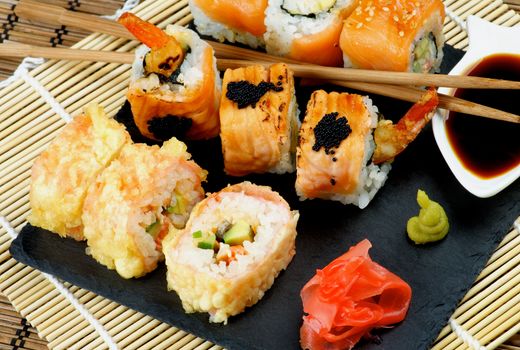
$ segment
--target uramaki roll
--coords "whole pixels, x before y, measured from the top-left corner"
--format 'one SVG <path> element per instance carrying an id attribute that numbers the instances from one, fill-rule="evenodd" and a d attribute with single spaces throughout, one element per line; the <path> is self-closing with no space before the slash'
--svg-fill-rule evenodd
<path id="1" fill-rule="evenodd" d="M 301 127 L 297 152 L 297 170 L 296 191 L 301 200 L 312 198 L 319 198 L 339 201 L 345 204 L 354 204 L 361 208 L 366 207 L 378 191 L 384 184 L 391 167 L 387 162 L 379 166 L 372 163 L 371 158 L 375 148 L 373 132 L 377 125 L 377 107 L 373 106 L 371 99 L 359 95 L 333 92 L 327 93 L 321 89 L 313 93 L 308 103 L 306 115 Z"/>
<path id="2" fill-rule="evenodd" d="M 394 71 L 405 71 L 423 73 L 438 71 L 442 60 L 444 41 L 443 26 L 445 14 L 444 3 L 440 0 L 403 0 L 398 2 L 391 0 L 361 0 L 357 8 L 345 22 L 341 35 L 340 43 L 343 54 L 345 67 Z"/>
<path id="3" fill-rule="evenodd" d="M 166 234 L 173 228 L 183 228 L 191 210 L 197 202 L 203 199 L 204 193 L 201 184 L 207 173 L 191 160 L 184 144 L 174 138 L 164 143 L 162 147 L 139 144 L 131 144 L 124 147 L 119 158 L 113 162 L 97 179 L 91 187 L 85 200 L 83 219 L 85 224 L 84 233 L 89 247 L 88 251 L 96 260 L 110 269 L 114 269 L 124 278 L 139 277 L 155 269 L 159 260 L 163 258 L 161 243 Z"/>
<path id="4" fill-rule="evenodd" d="M 90 104 L 85 109 L 83 114 L 76 117 L 62 129 L 58 135 L 35 161 L 32 167 L 30 194 L 31 213 L 27 220 L 33 225 L 38 226 L 57 233 L 63 237 L 68 236 L 78 240 L 83 240 L 83 223 L 81 217 L 84 199 L 90 186 L 102 170 L 117 156 L 124 145 L 130 142 L 130 137 L 125 128 L 114 120 L 107 117 L 102 107 L 96 104 Z"/>
<path id="5" fill-rule="evenodd" d="M 339 41 L 343 22 L 354 9 L 358 0 L 269 0 L 265 18 L 266 32 L 264 36 L 268 53 L 315 64 L 331 66 L 341 66 L 343 62 Z"/>
<path id="6" fill-rule="evenodd" d="M 194 22 L 199 33 L 211 36 L 220 41 L 239 42 L 255 48 L 264 46 L 263 35 L 266 29 L 264 22 L 265 18 L 265 10 L 267 6 L 267 0 L 189 0 L 189 6 L 194 18 Z"/>
<path id="7" fill-rule="evenodd" d="M 220 115 L 222 147 L 225 170 L 228 175 L 241 176 L 250 173 L 260 173 L 269 172 L 278 173 L 293 172 L 295 168 L 295 154 L 298 128 L 299 124 L 293 74 L 286 65 L 281 63 L 272 65 L 267 70 L 262 66 L 252 66 L 231 70 L 226 70 L 223 82 L 223 91 L 220 108 Z"/>
<path id="8" fill-rule="evenodd" d="M 227 322 L 228 317 L 241 313 L 247 307 L 254 305 L 272 285 L 279 272 L 287 267 L 295 253 L 296 226 L 299 215 L 297 211 L 291 211 L 286 201 L 277 193 L 266 187 L 244 182 L 224 189 L 217 193 L 213 193 L 194 208 L 185 229 L 179 235 L 169 235 L 162 245 L 166 259 L 168 287 L 178 293 L 186 312 L 206 312 L 210 314 L 210 322 Z"/>
<path id="9" fill-rule="evenodd" d="M 146 44 L 136 50 L 129 89 L 127 95 L 135 122 L 139 130 L 144 136 L 156 140 L 167 140 L 173 137 L 192 140 L 207 139 L 217 136 L 219 132 L 219 121 L 218 110 L 220 99 L 221 81 L 216 65 L 213 48 L 203 40 L 193 31 L 178 25 L 169 25 L 164 32 L 150 23 L 141 20 L 134 15 L 127 13 L 119 19 L 133 34 Z"/>

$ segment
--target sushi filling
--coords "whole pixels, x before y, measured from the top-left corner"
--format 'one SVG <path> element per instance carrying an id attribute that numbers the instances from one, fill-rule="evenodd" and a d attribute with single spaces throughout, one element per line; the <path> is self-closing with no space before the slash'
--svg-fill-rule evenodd
<path id="1" fill-rule="evenodd" d="M 169 51 L 164 50 L 164 47 L 159 49 L 152 49 L 144 56 L 143 63 L 144 72 L 146 77 L 153 73 L 156 74 L 161 84 L 174 85 L 183 85 L 184 83 L 181 73 L 181 66 L 185 58 L 191 51 L 189 46 L 177 44 L 176 46 L 168 45 L 166 47 Z"/>
<path id="2" fill-rule="evenodd" d="M 281 6 L 282 10 L 283 10 L 291 15 L 296 15 L 308 17 L 315 17 L 316 15 L 330 11 L 336 4 L 336 0 L 284 0 Z"/>
<path id="3" fill-rule="evenodd" d="M 244 247 L 244 241 L 254 242 L 256 228 L 243 220 L 238 220 L 233 223 L 227 220 L 223 220 L 219 225 L 215 226 L 208 231 L 199 230 L 192 233 L 193 243 L 197 248 L 210 250 L 214 251 L 214 258 L 216 263 L 224 262 L 228 265 L 237 259 L 237 255 L 247 255 L 247 251 Z"/>
<path id="4" fill-rule="evenodd" d="M 433 68 L 438 58 L 438 52 L 437 48 L 436 39 L 431 31 L 427 36 L 425 36 L 420 40 L 416 44 L 413 53 L 413 72 L 418 73 L 430 72 Z"/>

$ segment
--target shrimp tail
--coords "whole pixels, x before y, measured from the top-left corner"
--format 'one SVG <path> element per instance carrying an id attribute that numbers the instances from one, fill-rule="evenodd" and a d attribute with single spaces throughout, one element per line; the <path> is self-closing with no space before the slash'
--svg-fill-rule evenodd
<path id="1" fill-rule="evenodd" d="M 147 46 L 152 49 L 156 49 L 160 48 L 164 46 L 168 43 L 168 36 L 161 29 L 150 23 L 141 19 L 132 13 L 126 11 L 118 20 L 118 22 L 126 27 L 128 31 L 130 31 L 133 36 Z"/>
<path id="2" fill-rule="evenodd" d="M 374 164 L 379 164 L 391 160 L 400 153 L 412 142 L 431 119 L 438 105 L 439 101 L 435 87 L 429 87 L 418 102 L 412 106 L 405 116 L 401 118 L 397 124 L 393 124 L 391 120 L 380 120 L 374 132 L 374 139 L 376 146 L 372 160 Z"/>

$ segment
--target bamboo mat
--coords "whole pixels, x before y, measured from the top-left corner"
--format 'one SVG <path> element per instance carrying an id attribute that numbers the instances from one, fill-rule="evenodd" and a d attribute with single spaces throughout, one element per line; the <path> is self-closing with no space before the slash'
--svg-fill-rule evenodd
<path id="1" fill-rule="evenodd" d="M 6 225 L 0 227 L 0 289 L 10 300 L 0 299 L 0 349 L 43 349 L 47 340 L 49 347 L 59 349 L 104 349 L 109 348 L 98 332 L 44 274 L 14 261 L 8 251 L 11 239 Z M 28 195 L 30 168 L 34 159 L 65 123 L 29 85 L 19 80 L 0 91 L 0 213 L 17 232 L 22 228 L 29 210 Z M 515 335 L 520 329 L 520 233 L 513 229 L 500 245 L 479 277 L 458 308 L 453 317 L 458 324 L 488 349 L 520 350 L 520 337 Z M 110 115 L 114 115 L 124 101 L 129 74 L 129 65 L 79 62 L 48 61 L 31 72 L 63 107 L 68 114 L 75 116 L 88 101 L 96 100 L 101 103 Z M 222 348 L 63 281 L 61 287 L 76 299 L 101 323 L 121 349 L 153 349 L 214 350 Z M 445 0 L 450 13 L 464 20 L 470 13 L 506 26 L 520 25 L 520 16 L 500 0 Z M 147 0 L 134 9 L 140 16 L 162 26 L 174 22 L 185 25 L 192 19 L 185 0 Z M 101 34 L 93 34 L 74 44 L 75 48 L 106 50 L 131 51 L 137 44 Z M 44 0 L 67 7 L 80 5 L 82 10 L 98 14 L 112 11 L 123 1 L 91 1 L 89 8 L 84 1 Z M 434 349 L 467 349 L 467 345 L 447 326 L 437 339 Z M 444 27 L 449 44 L 461 48 L 467 47 L 466 31 L 448 18 Z M 0 1 L 0 15 L 10 19 L 8 12 L 17 1 Z M 519 7 L 520 0 L 508 0 L 514 9 Z M 23 22 L 12 23 L 22 31 Z M 20 318 L 10 303 L 27 319 Z M 45 341 L 35 337 L 36 331 Z"/>

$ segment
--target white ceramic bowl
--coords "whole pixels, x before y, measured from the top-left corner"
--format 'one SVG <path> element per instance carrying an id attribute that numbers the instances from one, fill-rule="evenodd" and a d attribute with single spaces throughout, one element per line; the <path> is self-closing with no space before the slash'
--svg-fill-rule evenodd
<path id="1" fill-rule="evenodd" d="M 467 73 L 487 56 L 499 53 L 520 54 L 520 27 L 509 28 L 498 26 L 474 16 L 470 16 L 467 21 L 469 41 L 469 47 L 467 52 L 449 74 L 456 75 L 462 75 Z M 463 187 L 476 196 L 484 198 L 492 196 L 505 188 L 520 177 L 520 165 L 496 177 L 485 179 L 477 176 L 465 168 L 455 153 L 448 139 L 445 123 L 448 114 L 447 110 L 439 109 L 433 118 L 432 123 L 435 139 L 442 154 L 452 172 Z M 455 89 L 440 88 L 438 92 L 446 94 L 453 95 Z M 517 141 L 520 142 L 520 134 Z"/>

